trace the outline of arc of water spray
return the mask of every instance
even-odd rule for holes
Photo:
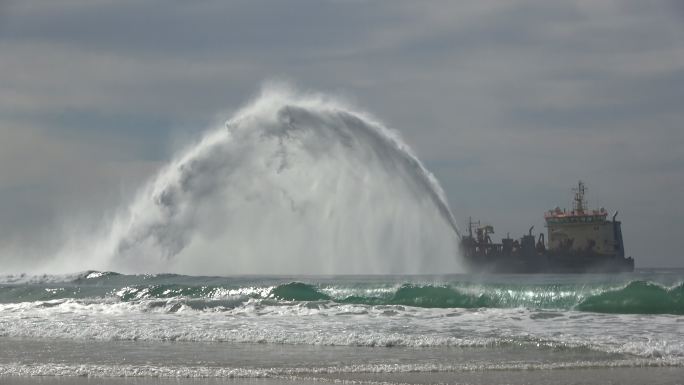
[[[335,272],[348,266],[345,262],[355,258],[358,264],[371,264],[360,271],[381,270],[379,260],[393,258],[418,271],[442,258],[454,259],[457,252],[453,235],[461,236],[440,185],[396,133],[363,113],[325,97],[297,94],[283,89],[266,89],[259,98],[238,112],[222,129],[211,131],[197,144],[189,148],[157,174],[127,208],[120,213],[102,247],[115,269],[125,270],[131,266],[151,270],[171,267],[179,270],[201,268],[213,273],[218,269],[225,273],[249,271],[250,261],[261,260],[281,272],[289,271],[287,261],[302,260],[300,266],[319,266],[325,272]]]

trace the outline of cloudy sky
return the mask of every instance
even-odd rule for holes
[[[11,267],[20,253],[55,248],[73,223],[95,223],[104,219],[177,151],[255,96],[265,81],[288,81],[299,88],[337,94],[368,111],[399,132],[441,182],[462,228],[470,215],[494,225],[498,235],[521,235],[531,225],[543,230],[543,212],[553,206],[569,207],[572,188],[580,178],[588,183],[590,204],[620,211],[627,253],[636,257],[638,266],[684,266],[680,242],[684,221],[684,4],[680,1],[403,1],[275,1],[1,0],[0,5],[0,263]]]

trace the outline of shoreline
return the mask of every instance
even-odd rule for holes
[[[612,384],[635,385],[647,383],[651,384],[672,385],[684,383],[684,367],[631,367],[629,368],[593,368],[538,370],[505,370],[450,372],[369,373],[345,373],[330,375],[298,376],[271,378],[185,378],[163,377],[99,377],[77,376],[0,376],[0,383],[7,385],[89,385],[93,384],[114,385],[208,385],[221,384],[244,385],[286,385],[295,384],[310,385],[324,383],[373,384],[403,384],[420,385],[435,384],[491,385],[556,384]]]

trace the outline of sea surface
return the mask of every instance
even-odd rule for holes
[[[371,383],[682,383],[684,376],[684,270],[643,269],[629,274],[599,275],[291,276],[267,277],[261,276],[199,277],[169,274],[133,275],[94,271],[63,275],[0,275],[0,383],[32,384],[37,383],[215,383],[224,382],[280,384],[332,381]]]

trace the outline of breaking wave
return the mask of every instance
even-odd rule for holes
[[[637,314],[684,314],[684,283],[668,288],[657,284],[643,281],[632,281],[624,288],[610,289],[606,288],[586,291],[581,289],[568,290],[554,285],[537,287],[503,286],[484,287],[464,286],[460,287],[406,284],[383,296],[369,296],[355,295],[339,298],[333,298],[314,286],[296,282],[279,286],[272,290],[271,295],[281,299],[298,301],[331,300],[340,303],[379,305],[400,305],[431,308],[508,308],[523,307],[543,309],[575,310],[602,313]]]
[[[604,292],[587,298],[577,305],[577,310],[611,313],[654,314],[675,314],[680,315],[684,314],[684,284],[668,288],[653,283],[642,281],[635,281],[630,283],[624,288]]]
[[[428,308],[523,308],[623,314],[684,314],[684,282],[667,286],[661,283],[637,280],[621,284],[542,284],[482,283],[457,281],[438,284],[389,282],[368,284],[358,283],[310,283],[299,281],[287,281],[283,278],[262,279],[256,283],[248,278],[196,277],[168,274],[144,275],[125,275],[113,272],[86,271],[82,273],[63,275],[43,275],[39,276],[13,275],[0,276],[0,303],[37,302],[41,306],[51,306],[51,301],[74,300],[85,300],[89,302],[112,301],[130,302],[149,301],[148,306],[176,311],[180,305],[196,310],[208,310],[234,309],[252,301],[261,301],[265,305],[275,305],[282,303],[328,302],[332,304],[368,305],[372,306],[395,305]]]
[[[88,271],[69,275],[47,276],[0,277],[0,338],[43,338],[104,341],[170,341],[333,346],[402,347],[513,347],[577,351],[581,354],[591,351],[629,355],[659,361],[665,359],[681,366],[684,350],[681,334],[682,296],[684,288],[679,275],[653,277],[654,281],[611,277],[489,277],[495,281],[462,275],[447,277],[412,276],[294,277],[201,277],[170,274],[128,275],[111,272]]]

